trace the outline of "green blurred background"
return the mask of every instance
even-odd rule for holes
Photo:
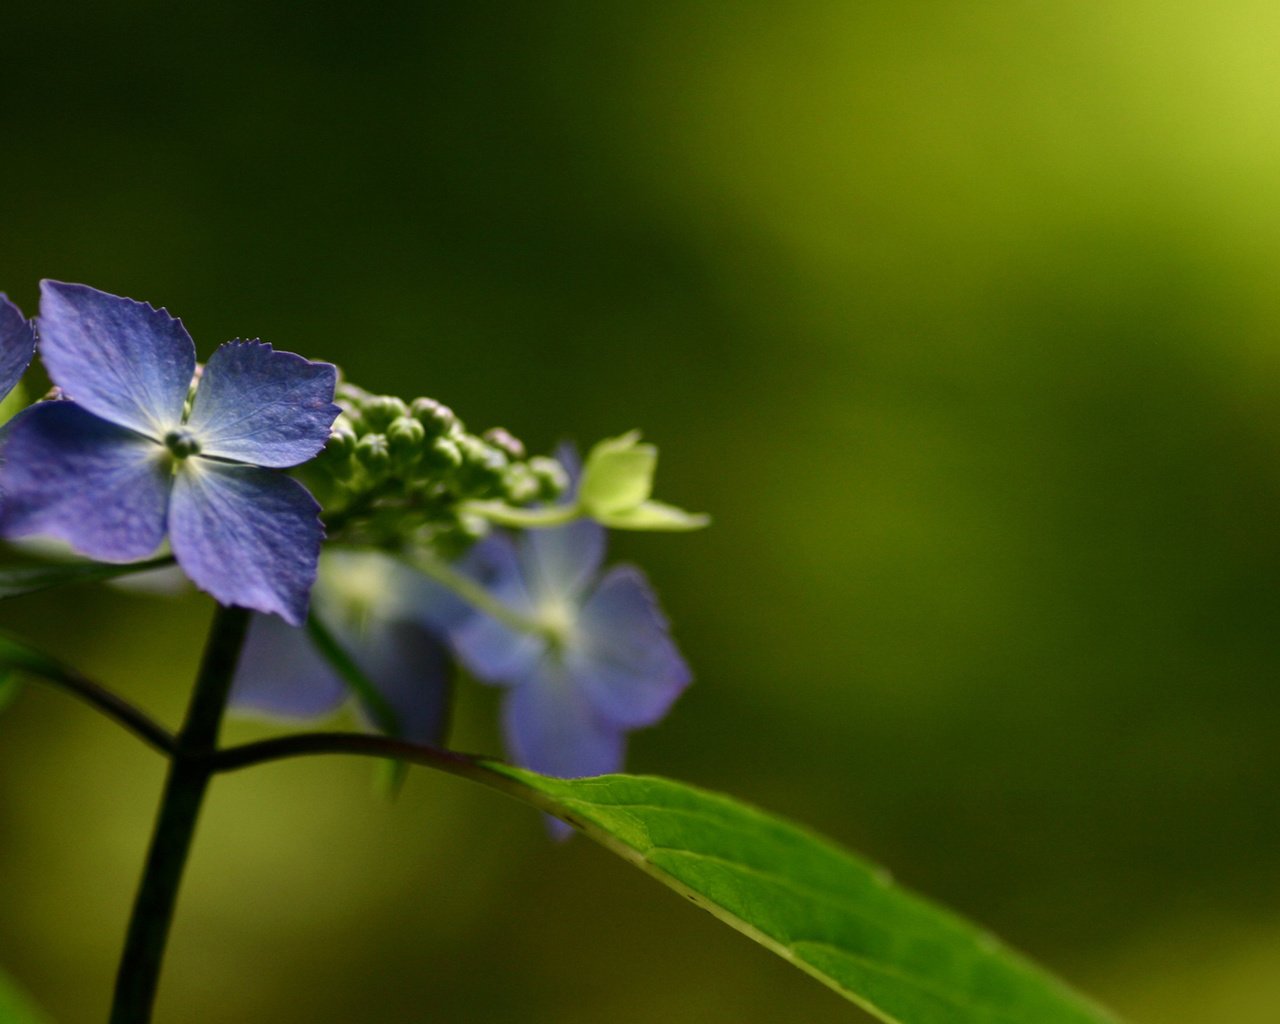
[[[475,428],[502,423],[538,449],[640,427],[662,447],[659,496],[717,517],[703,535],[618,537],[613,552],[645,564],[699,678],[663,728],[635,737],[630,766],[719,788],[795,817],[886,863],[901,880],[981,920],[1138,1022],[1273,1022],[1280,1002],[1280,698],[1280,8],[1268,3],[770,3],[293,5],[244,1],[201,6],[153,2],[10,6],[4,17],[0,285],[33,314],[39,276],[78,281],[164,304],[185,318],[203,354],[239,335],[339,361],[365,387],[446,400]],[[164,1021],[781,1022],[865,1019],[815,983],[585,841],[550,845],[535,814],[465,783],[417,771],[395,807],[373,798],[369,764],[335,759],[272,765],[215,784],[183,894],[158,1008]],[[0,721],[0,960],[64,1023],[101,1021],[163,771],[159,759],[66,697],[30,688]],[[180,715],[210,604],[199,596],[169,603],[96,589],[9,602],[0,619],[169,718]],[[463,688],[456,745],[495,751],[493,693]]]

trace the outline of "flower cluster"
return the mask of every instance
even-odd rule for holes
[[[14,387],[38,348],[55,390],[13,418],[0,436],[0,536],[52,535],[95,561],[126,563],[145,559],[168,544],[180,570],[219,602],[255,610],[231,698],[240,710],[296,720],[326,716],[350,701],[367,726],[422,743],[444,742],[455,663],[482,682],[505,688],[504,731],[511,758],[535,770],[567,777],[620,769],[627,733],[660,720],[691,678],[646,579],[631,566],[602,572],[606,525],[637,529],[691,529],[706,521],[650,499],[656,451],[631,434],[596,445],[579,471],[575,454],[529,458],[520,442],[500,427],[472,435],[452,411],[432,399],[399,400],[339,382],[337,368],[253,341],[226,342],[201,367],[184,324],[164,310],[81,285],[44,282],[35,325],[0,295],[0,398]],[[525,529],[517,537],[494,527]]]
[[[469,432],[455,412],[432,398],[420,397],[407,403],[396,396],[372,394],[345,381],[338,385],[336,401],[342,411],[335,422],[326,449],[304,471],[309,485],[320,499],[331,527],[339,527],[345,541],[386,546],[421,544],[460,554],[488,529],[485,522],[466,512],[467,503],[491,499],[518,506],[558,498],[568,482],[565,471],[554,459],[526,456],[523,444],[503,428],[492,428],[479,435]]]
[[[326,717],[351,699],[365,722],[408,739],[437,743],[442,739],[454,658],[480,681],[506,688],[503,725],[508,753],[516,763],[547,774],[573,778],[621,770],[627,732],[659,722],[692,678],[669,633],[669,626],[642,571],[626,564],[601,573],[605,547],[604,529],[592,521],[528,533],[517,541],[502,532],[489,535],[460,562],[456,571],[485,588],[494,603],[470,607],[447,588],[381,552],[338,550],[324,555],[315,594],[316,612],[394,716],[388,725],[368,694],[356,693],[318,647],[313,631],[290,627],[266,616],[255,619],[231,700],[239,710],[295,721]]]

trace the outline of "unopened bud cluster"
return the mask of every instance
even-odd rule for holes
[[[458,505],[467,500],[497,500],[515,507],[556,500],[567,487],[567,474],[555,459],[526,456],[523,444],[503,428],[495,428],[478,435],[470,433],[452,410],[431,398],[416,398],[410,404],[394,396],[374,395],[346,382],[339,384],[335,400],[342,410],[333,425],[329,441],[321,455],[306,467],[307,481],[322,503],[331,531],[337,527],[377,544],[426,533],[429,539],[444,546],[460,547],[483,531],[483,525],[459,514]]]

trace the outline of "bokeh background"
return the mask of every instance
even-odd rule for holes
[[[241,335],[337,361],[367,388],[442,398],[475,427],[503,424],[539,450],[641,427],[661,446],[660,496],[717,518],[703,535],[617,537],[613,553],[645,564],[699,678],[665,726],[635,738],[630,766],[719,788],[804,821],[884,863],[904,882],[976,917],[1137,1022],[1273,1022],[1280,999],[1280,697],[1280,8],[1264,2],[713,3],[296,5],[258,0],[200,5],[109,2],[5,9],[0,182],[0,286],[33,313],[38,277],[70,279],[165,304],[185,318],[202,352]],[[588,842],[548,844],[536,814],[469,784],[417,770],[394,807],[374,796],[369,763],[335,759],[279,764],[217,781],[196,842],[160,995],[160,1021],[776,1022],[865,1019],[824,989]],[[30,687],[0,721],[0,960],[64,1024],[101,1019],[163,772],[159,759],[66,697]],[[199,595],[171,602],[89,588],[6,603],[0,619],[173,721],[180,715],[211,605]],[[497,750],[492,693],[463,686],[454,741],[464,749]]]

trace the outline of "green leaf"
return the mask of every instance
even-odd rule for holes
[[[660,778],[617,775],[575,780],[556,779],[486,761],[481,768],[501,776],[498,787],[561,818],[709,912],[786,959],[883,1020],[903,1024],[1114,1024],[1116,1019],[975,926],[892,883],[886,873],[816,835],[728,798]]]
[[[168,555],[145,561],[125,564],[86,563],[82,562],[8,566],[0,567],[0,599],[16,597],[75,583],[100,582],[169,565],[174,560]]]
[[[38,1011],[28,998],[4,972],[0,970],[0,1021],[4,1024],[47,1024],[48,1018]]]

